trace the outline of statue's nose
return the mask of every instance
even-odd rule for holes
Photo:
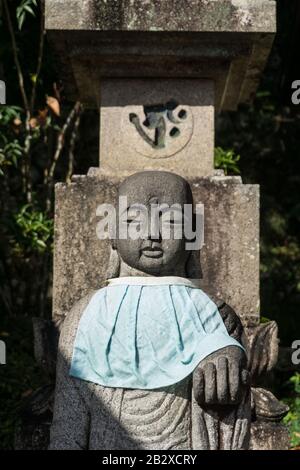
[[[148,239],[151,240],[161,240],[161,234],[160,221],[158,217],[152,215],[149,216],[148,225]]]

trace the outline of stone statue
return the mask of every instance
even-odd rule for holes
[[[59,342],[54,413],[50,439],[50,449],[158,449],[165,450],[245,449],[249,448],[251,414],[250,399],[250,385],[246,356],[243,346],[243,329],[239,318],[226,303],[215,304],[197,285],[197,253],[187,250],[185,236],[178,238],[173,235],[178,219],[172,214],[164,219],[161,213],[158,226],[153,221],[150,213],[146,237],[120,237],[120,225],[116,231],[116,237],[112,242],[110,264],[106,284],[75,304],[64,320]],[[193,203],[191,188],[182,177],[167,172],[147,171],[130,176],[119,186],[119,196],[127,198],[126,215],[122,219],[127,228],[137,225],[140,206],[148,208],[153,205],[181,208]],[[170,237],[162,237],[162,227],[167,220]],[[125,215],[117,212],[118,218]]]

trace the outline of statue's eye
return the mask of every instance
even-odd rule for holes
[[[137,218],[127,218],[127,221],[126,221],[129,226],[129,224],[134,225],[139,225],[141,223],[139,219]]]
[[[174,216],[167,213],[164,213],[162,217],[162,223],[165,225],[176,226],[180,225],[181,227],[184,223],[184,219],[183,215],[179,214],[174,217]]]
[[[176,221],[173,219],[168,219],[168,218],[162,221],[164,222],[162,223],[172,225],[176,224]]]

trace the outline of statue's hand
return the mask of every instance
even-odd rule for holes
[[[246,387],[249,385],[249,373],[246,367],[247,362],[245,352],[238,347],[234,346],[230,346],[215,352],[202,360],[194,372],[193,377],[193,383],[194,395],[199,405],[231,405],[238,404],[241,400]]]

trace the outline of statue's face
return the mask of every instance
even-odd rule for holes
[[[116,242],[116,247],[121,258],[126,264],[147,274],[159,276],[170,275],[184,270],[189,253],[185,248],[186,241],[184,237],[183,214],[185,204],[192,204],[192,197],[190,188],[187,182],[179,176],[165,172],[153,171],[135,174],[124,181],[119,190],[119,201],[123,200],[118,209],[120,225],[117,229],[118,236]],[[125,228],[125,232],[121,235],[120,227]],[[160,206],[163,210],[162,213],[156,209]],[[122,240],[127,229],[128,236]],[[178,240],[178,237],[182,231],[182,236]]]

